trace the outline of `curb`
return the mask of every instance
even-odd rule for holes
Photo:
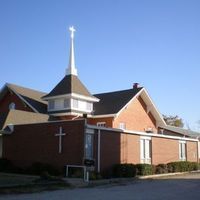
[[[170,173],[160,174],[151,175],[145,176],[140,176],[136,178],[143,180],[144,179],[149,179],[163,177],[173,176],[180,175],[188,174],[195,173],[200,173],[200,170],[196,170],[198,171],[183,172]]]

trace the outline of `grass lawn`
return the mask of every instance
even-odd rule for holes
[[[30,176],[24,175],[8,174],[0,173],[0,194],[20,193],[25,193],[40,192],[46,190],[52,190],[61,189],[69,187],[69,184],[65,183],[62,179],[57,178],[43,179],[38,176]]]

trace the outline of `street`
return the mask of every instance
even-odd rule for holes
[[[190,200],[188,199],[196,200],[200,200],[200,174],[192,174],[188,175],[185,175],[159,179],[149,180],[139,180],[119,185],[108,185],[100,186],[92,188],[83,188],[71,189],[52,191],[48,191],[39,193],[29,194],[23,194],[1,195],[0,200],[67,200],[65,199],[74,200],[104,200],[108,199],[119,200],[154,200],[158,199],[167,200]]]

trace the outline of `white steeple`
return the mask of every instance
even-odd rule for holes
[[[69,27],[69,31],[71,32],[70,39],[71,37],[70,51],[69,62],[68,67],[66,71],[66,75],[71,75],[69,74],[73,75],[76,75],[77,77],[77,70],[75,66],[75,62],[74,49],[74,32],[76,31],[73,26],[71,27]]]

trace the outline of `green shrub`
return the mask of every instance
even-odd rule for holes
[[[49,174],[50,175],[56,175],[54,176],[60,175],[60,172],[54,167],[52,165],[38,162],[34,163],[27,169],[27,171],[28,173],[36,175],[40,175],[44,173],[44,172]]]
[[[154,171],[154,169],[153,165],[147,164],[138,164],[137,163],[136,168],[137,175],[143,175],[141,176],[146,175],[152,175]]]
[[[114,171],[113,169],[114,174],[113,172],[114,177],[135,177],[136,175],[136,169],[134,164],[118,164],[114,166]]]
[[[168,173],[168,168],[167,164],[160,164],[156,166],[155,167],[155,173],[158,174]]]
[[[180,172],[193,171],[198,170],[199,166],[198,167],[198,163],[194,162],[183,161],[179,161],[177,162],[172,162],[167,164],[168,170],[170,172]]]

